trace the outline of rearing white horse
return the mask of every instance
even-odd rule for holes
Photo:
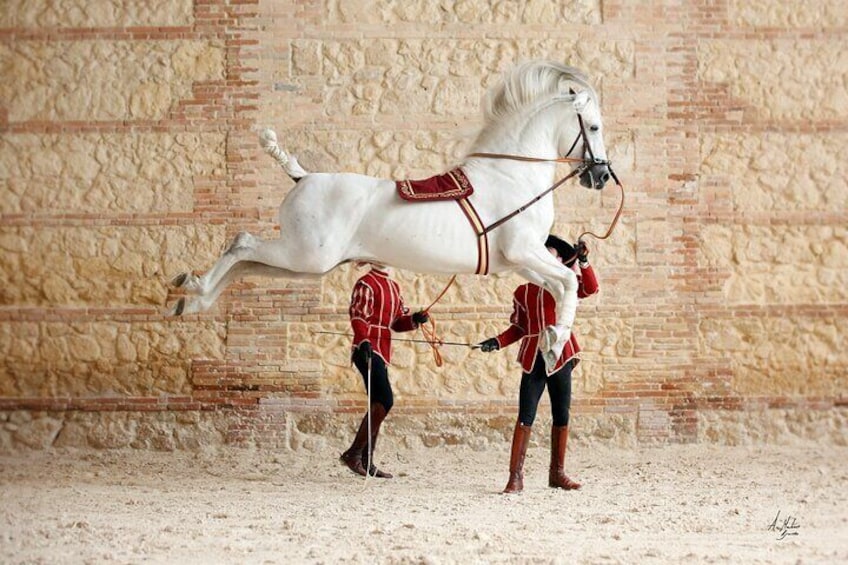
[[[245,232],[239,234],[211,269],[201,276],[185,273],[174,278],[172,284],[188,293],[169,310],[174,316],[208,309],[230,282],[239,276],[257,275],[304,278],[319,278],[345,262],[358,261],[374,262],[420,273],[445,274],[478,272],[478,237],[455,201],[408,203],[399,197],[394,181],[349,173],[309,173],[277,146],[275,133],[265,129],[260,142],[296,183],[279,207],[280,239],[266,241]],[[578,69],[547,61],[534,61],[518,65],[487,93],[484,103],[484,125],[460,167],[475,189],[469,199],[484,226],[490,226],[511,214],[553,186],[557,157],[575,158],[572,167],[583,186],[601,190],[611,174],[602,135],[603,131],[597,93]],[[550,192],[488,233],[488,273],[515,271],[522,277],[551,291],[557,302],[557,324],[548,328],[542,340],[544,358],[549,368],[553,366],[569,336],[577,305],[577,282],[575,273],[556,260],[543,246],[554,221],[554,196]]]

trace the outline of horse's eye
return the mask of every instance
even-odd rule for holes
[[[597,125],[593,125],[589,127],[590,131],[595,132],[599,131],[600,127]]]

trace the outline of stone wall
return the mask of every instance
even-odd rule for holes
[[[210,266],[239,230],[274,238],[276,208],[292,184],[259,148],[255,132],[269,125],[310,170],[356,172],[392,178],[429,176],[459,162],[480,122],[480,98],[501,72],[521,60],[540,57],[566,62],[587,71],[602,97],[608,151],[627,190],[626,211],[610,240],[590,243],[602,293],[581,305],[576,328],[585,354],[574,381],[573,426],[578,441],[616,443],[701,441],[735,443],[811,438],[845,444],[847,354],[840,328],[848,313],[848,172],[840,151],[848,139],[846,14],[841,2],[721,1],[636,3],[623,1],[380,0],[103,1],[9,0],[0,14],[0,218],[0,450],[70,446],[190,449],[209,444],[312,448],[345,442],[365,405],[359,377],[348,365],[346,338],[315,331],[348,331],[346,313],[350,287],[361,271],[344,266],[318,282],[248,279],[235,283],[208,313],[178,318],[163,317],[171,275]],[[514,349],[491,355],[445,346],[443,367],[437,367],[426,347],[398,343],[392,370],[397,402],[387,432],[403,445],[504,444],[514,419],[519,373]],[[433,311],[444,339],[475,342],[506,327],[517,276],[461,277]],[[585,230],[604,231],[619,201],[616,187],[595,194],[570,183],[556,193],[556,232],[571,238]],[[396,273],[409,305],[427,305],[438,295],[448,278]],[[539,424],[549,422],[547,400],[542,401]]]

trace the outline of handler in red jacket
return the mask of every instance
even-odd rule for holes
[[[429,320],[426,312],[420,311],[410,315],[403,302],[398,284],[391,279],[387,267],[373,264],[371,269],[354,284],[349,310],[350,320],[354,335],[352,346],[352,360],[359,371],[368,391],[368,376],[370,371],[371,397],[370,453],[368,449],[369,441],[368,412],[364,417],[350,448],[341,455],[340,460],[355,473],[363,476],[367,474],[382,478],[392,478],[391,474],[378,470],[373,462],[373,452],[381,425],[393,405],[393,393],[386,368],[391,359],[391,331],[402,332],[414,330]]]
[[[580,484],[573,481],[563,473],[568,433],[569,413],[571,398],[571,372],[579,361],[578,354],[580,349],[573,331],[552,373],[548,375],[539,347],[540,337],[547,327],[556,323],[556,306],[554,298],[548,291],[534,284],[527,283],[517,288],[514,293],[514,310],[510,320],[511,326],[496,337],[485,340],[479,345],[483,352],[496,351],[522,339],[518,359],[523,369],[519,397],[519,412],[512,443],[509,480],[503,492],[510,493],[523,491],[523,465],[532,425],[535,419],[539,400],[546,386],[550,397],[553,424],[551,432],[551,455],[548,486],[568,490],[580,488]],[[576,248],[552,234],[545,243],[549,251],[568,267],[574,269],[575,258],[579,262],[578,283],[578,298],[584,298],[598,292],[598,284],[594,272],[588,261],[588,249],[581,241]]]

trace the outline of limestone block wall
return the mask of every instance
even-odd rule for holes
[[[459,164],[480,122],[480,98],[502,72],[521,60],[543,57],[584,68],[602,97],[607,149],[627,190],[625,214],[609,241],[590,243],[602,293],[580,305],[576,330],[585,353],[574,380],[573,427],[578,442],[779,442],[798,437],[845,443],[847,353],[841,329],[848,312],[848,176],[841,150],[848,140],[846,12],[840,2],[714,1],[636,3],[623,1],[381,0],[111,0],[105,1],[9,0],[0,13],[0,423],[0,448],[74,446],[174,449],[220,443],[307,448],[344,443],[365,404],[360,378],[348,364],[348,339],[315,331],[346,332],[349,291],[361,271],[346,265],[317,282],[249,278],[235,283],[210,312],[178,318],[163,317],[171,275],[208,268],[240,230],[275,238],[277,206],[293,184],[259,148],[255,133],[268,125],[309,170],[355,172],[390,178],[425,177]],[[443,347],[444,365],[437,368],[426,346],[397,343],[391,371],[397,400],[387,432],[400,445],[503,444],[514,420],[519,376],[514,349],[486,356],[460,347]],[[517,276],[461,277],[432,312],[444,339],[474,343],[506,327]],[[584,230],[604,231],[619,204],[615,186],[595,194],[570,183],[556,192],[556,232],[573,239]],[[425,306],[439,294],[448,279],[397,272],[408,305]],[[550,422],[545,399],[539,425]]]

